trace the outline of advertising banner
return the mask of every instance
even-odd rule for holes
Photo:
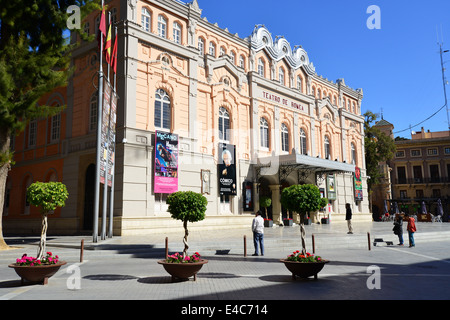
[[[236,174],[235,151],[235,145],[222,143],[219,143],[218,153],[219,157],[218,162],[218,170],[219,192],[220,195],[236,195],[236,181]]]
[[[166,132],[156,131],[155,134],[155,169],[154,192],[157,193],[165,193],[169,194],[178,191],[178,135],[176,134]]]
[[[335,176],[334,174],[330,174],[328,175],[327,176],[327,196],[328,200],[336,200],[336,196],[335,181]]]
[[[102,149],[100,163],[100,183],[105,184],[105,177],[107,177],[107,182],[108,186],[112,186],[112,179],[114,172],[115,146],[117,107],[117,96],[115,92],[108,81],[104,78],[103,93],[103,99],[101,135],[101,147]]]
[[[354,179],[354,183],[355,199],[356,200],[362,201],[363,199],[362,183],[361,176],[361,172],[359,167],[355,167]]]

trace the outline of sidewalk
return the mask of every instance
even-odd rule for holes
[[[405,247],[396,246],[398,239],[391,231],[393,226],[390,222],[355,222],[353,224],[354,234],[348,235],[346,222],[337,222],[326,225],[305,225],[308,251],[312,252],[312,235],[314,234],[316,254],[330,261],[319,275],[319,280],[292,280],[289,272],[279,260],[301,247],[299,226],[265,228],[265,256],[253,257],[253,244],[250,229],[228,229],[209,231],[189,231],[189,252],[199,251],[208,262],[199,273],[196,282],[192,280],[172,283],[170,277],[157,261],[165,256],[165,239],[168,238],[169,252],[183,251],[182,232],[141,236],[115,237],[93,243],[91,237],[48,237],[47,249],[68,262],[49,282],[46,286],[31,284],[20,286],[20,280],[13,270],[6,266],[23,253],[35,255],[39,237],[17,238],[6,238],[7,242],[18,248],[0,252],[0,300],[52,299],[57,300],[130,300],[257,300],[262,302],[271,300],[328,299],[369,300],[406,299],[448,299],[446,290],[450,285],[450,223],[417,223],[416,248],[408,248],[407,235],[405,230]],[[369,290],[367,284],[370,266],[377,266],[381,271],[381,290]],[[80,263],[80,240],[84,240],[83,262]],[[374,246],[374,240],[393,241],[394,247],[379,242]],[[247,257],[244,257],[244,235],[247,243]],[[217,254],[217,250],[231,250],[226,254]],[[71,281],[78,275],[78,286],[73,287],[77,282]],[[368,244],[368,232],[371,240],[370,251]]]

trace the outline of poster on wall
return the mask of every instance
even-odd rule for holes
[[[218,162],[218,170],[219,192],[220,195],[236,195],[236,174],[235,151],[235,145],[222,143],[219,143],[218,153],[219,157]]]
[[[355,200],[362,201],[363,199],[362,183],[361,176],[361,172],[359,167],[355,167],[354,180],[354,186],[355,196]]]
[[[247,181],[243,183],[243,199],[244,211],[253,211],[253,183],[248,181]]]
[[[154,191],[156,193],[167,193],[169,194],[178,191],[178,135],[172,133],[156,131],[155,134],[155,168]]]
[[[327,196],[328,200],[336,200],[335,180],[335,175],[333,174],[328,174],[327,177]]]

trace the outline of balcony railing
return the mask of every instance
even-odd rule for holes
[[[450,183],[450,178],[448,177],[436,177],[434,178],[408,178],[394,179],[394,184],[421,184],[440,183]]]

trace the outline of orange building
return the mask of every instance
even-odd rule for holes
[[[342,79],[333,82],[317,74],[305,50],[300,47],[292,47],[284,37],[274,39],[266,27],[258,24],[247,38],[242,38],[206,20],[196,0],[186,3],[177,0],[123,1],[106,1],[112,22],[117,27],[118,61],[116,81],[118,100],[114,197],[114,233],[122,235],[156,232],[181,225],[170,218],[165,201],[167,193],[155,193],[155,131],[178,134],[178,190],[191,190],[203,193],[208,199],[207,218],[193,227],[221,228],[225,226],[248,227],[261,195],[272,196],[270,216],[277,224],[287,215],[279,203],[280,191],[286,186],[299,183],[315,183],[329,200],[335,219],[345,219],[345,203],[351,203],[355,219],[369,217],[364,156],[363,118],[361,114],[362,89],[350,89]],[[32,232],[40,227],[36,210],[28,208],[24,194],[27,186],[34,180],[55,180],[65,182],[70,193],[65,208],[55,212],[49,220],[49,232],[75,233],[92,231],[96,153],[98,48],[95,42],[82,42],[72,55],[75,71],[66,88],[59,88],[43,99],[42,103],[68,105],[61,115],[31,122],[25,131],[14,139],[16,164],[8,176],[4,232]],[[234,193],[220,192],[222,180],[218,167],[221,161],[222,145],[233,150]],[[100,12],[89,15],[81,27],[91,34],[98,31]],[[363,173],[355,191],[355,171]],[[74,35],[72,41],[82,41]]]

